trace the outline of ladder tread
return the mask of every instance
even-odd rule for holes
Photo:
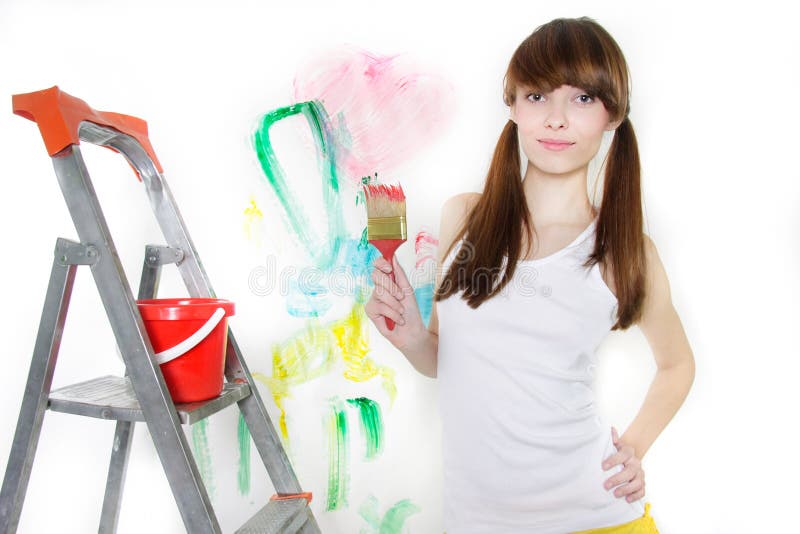
[[[311,512],[308,501],[304,498],[297,499],[271,500],[239,529],[234,534],[287,534],[299,532],[311,516]]]
[[[129,378],[107,375],[60,388],[51,392],[49,398],[48,408],[54,411],[104,419],[145,422],[144,416],[134,392]],[[209,400],[175,405],[179,418],[183,424],[190,425],[223,409],[251,395],[248,383],[226,383],[220,396]]]

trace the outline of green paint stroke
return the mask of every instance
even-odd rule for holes
[[[324,271],[331,269],[337,257],[342,241],[347,234],[341,204],[335,157],[335,140],[326,111],[319,101],[314,100],[272,110],[261,118],[260,125],[254,134],[254,146],[262,169],[285,211],[284,216],[300,243],[304,247],[311,258],[314,266]],[[308,122],[317,147],[317,160],[322,182],[323,212],[327,218],[327,236],[316,235],[312,229],[301,199],[296,198],[288,186],[285,175],[270,141],[269,130],[276,122],[296,114],[302,114]]]
[[[239,457],[237,477],[239,495],[247,495],[250,491],[250,480],[251,472],[250,461],[251,439],[248,427],[243,415],[240,411],[238,422],[238,439]]]
[[[379,531],[381,518],[378,509],[378,500],[374,495],[370,494],[359,508],[358,513],[368,524],[370,528],[368,529],[360,528],[360,534],[373,534]]]
[[[347,497],[349,477],[348,466],[348,432],[345,407],[341,400],[335,398],[330,400],[329,411],[325,416],[324,423],[328,438],[329,466],[326,511],[336,510],[348,506]]]
[[[206,487],[206,489],[210,497],[214,496],[215,491],[209,444],[207,434],[208,419],[204,419],[192,425],[192,444],[196,462],[202,479]]]
[[[381,523],[379,533],[377,534],[401,534],[405,521],[413,514],[421,511],[420,507],[414,504],[408,499],[403,499],[391,507],[386,513]]]
[[[347,402],[359,408],[360,416],[361,428],[366,441],[366,449],[365,460],[372,460],[383,451],[383,426],[379,402],[363,397],[348,400]]]
[[[352,306],[349,314],[333,321],[323,322],[315,318],[307,321],[303,329],[284,341],[272,346],[272,377],[257,371],[252,372],[252,377],[267,386],[280,413],[278,427],[285,449],[290,450],[288,413],[285,400],[291,398],[294,387],[325,376],[335,369],[335,365],[340,361],[345,363],[344,378],[354,382],[364,382],[379,377],[389,398],[389,410],[393,406],[397,393],[394,369],[375,361],[370,354],[368,320],[363,303]]]
[[[359,508],[359,515],[368,523],[369,527],[360,529],[360,534],[401,534],[406,521],[412,514],[420,512],[420,508],[408,499],[401,500],[391,507],[381,519],[378,509],[378,500],[373,495],[369,495],[365,501]]]

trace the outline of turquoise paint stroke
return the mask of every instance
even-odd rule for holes
[[[422,320],[427,327],[429,323],[432,311],[434,287],[435,283],[428,283],[414,289],[414,292]]]
[[[385,515],[381,518],[378,508],[378,500],[374,495],[370,494],[359,508],[359,515],[367,522],[368,526],[360,529],[358,534],[403,534],[405,523],[408,518],[415,513],[419,513],[421,508],[408,499],[404,499],[398,502],[387,511]]]
[[[373,269],[374,260],[381,256],[380,251],[369,242],[367,236],[367,228],[365,227],[359,240],[350,240],[346,242],[342,262],[353,275],[358,278],[364,277],[369,287],[374,285],[370,276]]]
[[[293,278],[289,280],[289,289],[286,301],[286,308],[288,313],[295,317],[321,317],[330,309],[333,303],[329,297],[329,292],[324,286],[317,284],[311,284],[306,281],[299,283],[297,278]]]
[[[354,297],[358,300],[366,291],[374,285],[370,276],[372,272],[374,261],[382,254],[366,240],[366,227],[361,239],[346,238],[342,240],[334,266],[320,282],[299,284],[295,278],[289,279],[289,289],[286,301],[287,312],[294,317],[320,318],[333,306],[331,298],[342,297]]]
[[[374,495],[370,494],[361,505],[358,510],[359,515],[366,521],[369,526],[368,528],[362,528],[359,530],[359,534],[373,534],[379,531],[381,519],[378,508],[378,500]]]
[[[391,507],[385,514],[380,526],[379,534],[402,534],[404,523],[412,515],[421,511],[421,508],[408,499],[403,499]]]

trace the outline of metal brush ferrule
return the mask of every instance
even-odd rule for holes
[[[407,233],[406,216],[392,216],[394,217],[368,218],[368,223],[367,227],[369,240],[382,239],[407,239]]]

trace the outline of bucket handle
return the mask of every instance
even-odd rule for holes
[[[215,311],[205,324],[201,326],[198,330],[186,339],[170,348],[155,354],[155,359],[159,365],[166,363],[184,354],[193,348],[203,340],[217,325],[222,320],[225,315],[225,308],[219,307]]]

